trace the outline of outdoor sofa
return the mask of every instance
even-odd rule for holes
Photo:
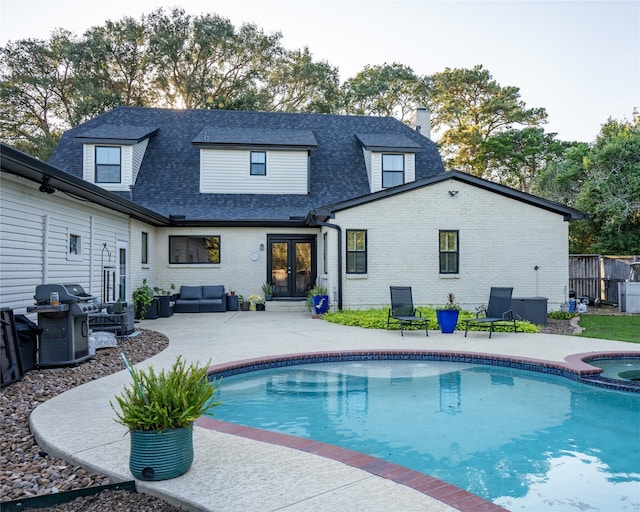
[[[189,313],[212,312],[225,312],[227,308],[226,294],[223,285],[212,285],[208,286],[181,286],[180,291],[176,298],[174,309],[174,313]]]

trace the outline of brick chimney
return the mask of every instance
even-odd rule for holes
[[[419,106],[412,115],[410,119],[410,126],[427,138],[430,138],[430,133],[431,129],[430,122],[430,113],[428,109],[423,106]]]

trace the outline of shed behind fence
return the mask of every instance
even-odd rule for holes
[[[629,278],[631,268],[629,264],[634,261],[640,261],[640,255],[628,256],[577,255],[569,255],[569,285],[571,291],[575,291],[577,297],[588,297],[591,301],[617,305],[618,299],[618,283],[623,282]]]

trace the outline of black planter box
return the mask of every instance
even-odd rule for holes
[[[236,295],[227,295],[227,311],[238,311],[239,309],[239,303],[238,296]]]
[[[158,301],[158,317],[169,317],[173,316],[174,312],[174,306],[172,296],[156,296],[154,299]]]

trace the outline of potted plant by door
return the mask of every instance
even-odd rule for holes
[[[273,292],[273,287],[271,283],[267,282],[264,282],[262,286],[262,290],[265,296],[265,300],[268,301],[272,300]]]
[[[436,310],[436,315],[438,324],[442,333],[454,333],[458,320],[460,307],[455,301],[454,293],[449,293],[447,302],[443,307]]]
[[[241,311],[249,311],[250,305],[250,303],[240,294],[238,297],[239,306]]]
[[[146,369],[137,370],[131,367],[123,354],[125,364],[133,379],[133,383],[123,390],[122,394],[115,397],[118,408],[110,401],[116,415],[115,420],[128,428],[131,442],[130,469],[134,477],[141,480],[163,480],[176,477],[188,471],[193,461],[193,421],[220,404],[215,398],[215,394],[219,387],[219,381],[210,382],[207,377],[208,363],[201,367],[197,363],[189,365],[179,356],[169,371],[162,370],[158,373],[151,366]]]
[[[329,300],[328,294],[326,288],[322,286],[317,285],[312,288],[308,292],[307,296],[311,298],[312,312],[317,315],[324,314],[328,310]]]

